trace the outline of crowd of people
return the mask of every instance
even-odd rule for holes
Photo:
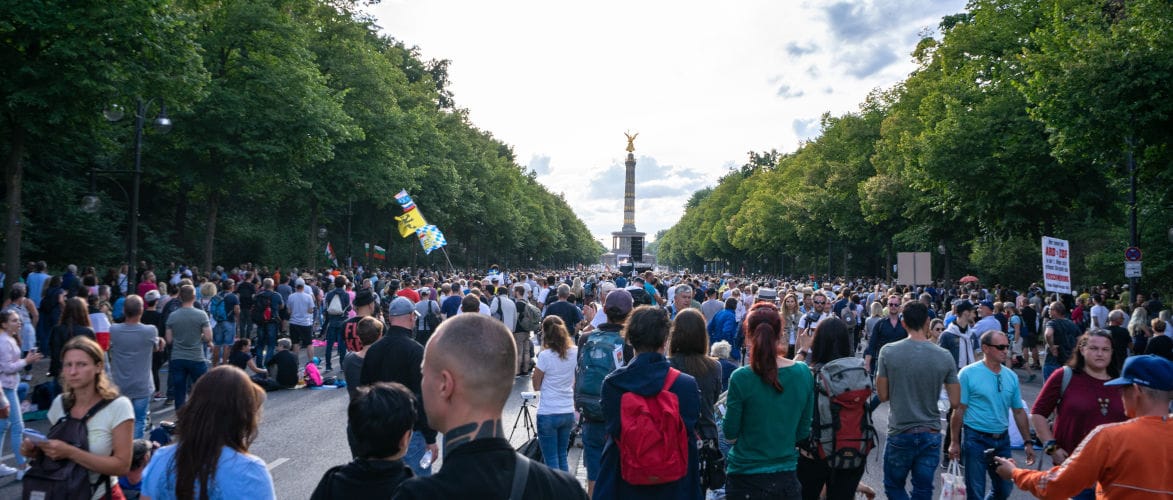
[[[219,268],[205,272],[179,265],[163,271],[141,264],[133,287],[124,268],[99,277],[92,268],[49,275],[45,263],[31,263],[0,309],[0,414],[16,457],[0,474],[16,474],[27,491],[54,492],[63,488],[46,470],[53,463],[73,463],[79,485],[99,497],[200,498],[275,497],[265,462],[248,452],[257,435],[266,392],[334,382],[348,389],[347,447],[354,461],[325,470],[312,498],[759,498],[848,499],[882,490],[887,498],[933,498],[940,469],[955,461],[969,498],[1006,498],[1016,486],[1042,498],[1131,498],[1173,494],[1166,465],[1173,456],[1173,430],[1168,424],[1173,387],[1173,341],[1166,331],[1170,315],[1157,294],[1132,297],[1127,287],[1097,286],[1073,295],[1048,294],[1035,284],[1022,290],[976,284],[912,287],[871,280],[815,280],[586,270],[531,273],[492,269],[476,274],[413,270]],[[540,460],[518,454],[504,432],[502,414],[517,377],[527,377],[538,394],[536,433]],[[48,392],[49,435],[23,434],[21,412],[32,368],[47,356],[49,379],[32,392]],[[151,444],[150,403],[175,404],[174,430]],[[1049,470],[1019,469],[1010,459],[1012,431],[1023,438],[1027,466],[1049,459]],[[881,447],[883,485],[862,484],[869,455]],[[581,439],[586,485],[571,476],[567,452]],[[1033,405],[1024,400],[1020,387],[1042,375],[1043,386]],[[889,412],[887,429],[874,429],[871,413],[886,402]],[[161,367],[167,366],[167,386],[159,384]]]

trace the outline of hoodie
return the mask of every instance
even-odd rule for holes
[[[956,322],[952,322],[942,333],[938,341],[938,345],[950,352],[959,369],[968,365],[977,360],[975,353],[979,348],[979,340],[977,335],[975,334],[973,325],[970,326],[965,333],[962,333]],[[960,359],[963,347],[968,342],[969,356],[964,360]]]
[[[413,476],[411,469],[401,460],[390,461],[358,459],[348,464],[334,467],[326,472],[312,494],[311,500],[319,500],[357,498],[389,498],[400,484]]]
[[[681,416],[688,434],[689,473],[677,481],[658,485],[638,486],[626,483],[621,477],[619,450],[616,442],[621,437],[620,407],[622,395],[630,391],[645,396],[656,395],[662,388],[670,366],[668,361],[661,353],[641,353],[627,365],[612,372],[604,381],[602,391],[602,407],[605,418],[607,440],[603,450],[600,472],[594,491],[594,499],[623,499],[630,498],[653,499],[700,499],[704,496],[699,480],[699,462],[695,430],[700,414],[700,392],[696,381],[693,377],[682,372],[669,390],[678,396]]]

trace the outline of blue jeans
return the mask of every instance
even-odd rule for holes
[[[1062,365],[1054,364],[1052,362],[1052,357],[1048,355],[1043,365],[1043,379],[1044,383],[1049,378],[1052,373],[1060,369]]]
[[[207,363],[203,361],[196,361],[177,359],[173,358],[169,364],[169,369],[168,378],[172,389],[176,412],[182,407],[186,400],[188,387],[187,385],[189,376],[195,381],[207,371]]]
[[[331,355],[333,346],[337,343],[339,355],[338,356],[340,368],[346,355],[346,346],[343,336],[345,319],[327,319],[328,323],[326,329],[326,344],[325,359],[326,369],[332,369],[332,359]],[[359,381],[352,381],[356,383]]]
[[[581,436],[583,441],[583,459],[585,463],[587,471],[587,476],[589,481],[597,481],[601,467],[601,461],[603,449],[606,442],[606,427],[604,422],[598,422],[584,421],[582,424]]]
[[[426,469],[420,468],[420,462],[427,450],[427,446],[426,441],[422,433],[418,431],[413,431],[406,454],[403,460],[412,470],[416,477],[429,477],[433,474],[431,465]],[[433,456],[431,461],[435,462],[439,457]]]
[[[994,448],[998,457],[1011,458],[1010,440],[1008,432],[1003,432],[1001,438],[995,439],[983,433],[977,431],[966,426],[962,442],[962,458],[966,464],[965,475],[967,494],[968,499],[1006,499],[1014,489],[1012,482],[1003,480],[987,467],[984,455],[984,450]],[[990,493],[986,494],[986,480],[988,476],[991,480],[992,486]]]
[[[258,325],[257,352],[256,359],[262,360],[261,366],[266,366],[269,360],[275,355],[276,347],[280,324],[277,322],[272,322],[261,325]]]
[[[22,434],[24,429],[20,403],[16,388],[3,388],[3,394],[9,405],[9,417],[0,423],[0,450],[2,448],[4,432],[7,430],[10,444],[17,465],[22,467],[25,463],[25,458],[20,452],[20,445],[23,438]]]
[[[887,498],[897,500],[909,499],[932,500],[934,478],[939,462],[941,434],[931,432],[914,433],[889,435],[886,441],[883,460],[884,480],[884,490]],[[911,472],[913,491],[911,497],[904,486]]]
[[[567,460],[570,433],[574,425],[574,412],[561,414],[537,415],[537,435],[545,464],[552,469],[558,469],[569,472]]]
[[[147,426],[149,421],[149,404],[152,397],[148,397],[133,399],[131,400],[135,418],[134,427],[133,438],[136,439],[142,438],[144,434],[144,430]]]

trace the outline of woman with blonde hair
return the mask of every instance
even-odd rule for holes
[[[874,331],[876,324],[885,318],[886,312],[881,300],[873,300],[869,307],[869,315],[864,324],[864,332],[861,337],[864,339],[870,339],[871,333]]]
[[[1132,311],[1127,329],[1132,337],[1132,354],[1143,353],[1146,351],[1147,343],[1152,334],[1151,326],[1148,317],[1148,312],[1144,307],[1138,306]]]
[[[550,468],[568,471],[567,455],[571,430],[574,425],[574,403],[573,398],[577,352],[563,321],[559,316],[552,315],[545,318],[542,323],[542,351],[538,353],[532,376],[533,390],[542,391],[537,410],[537,435],[545,464]]]
[[[130,470],[133,448],[134,411],[130,400],[122,396],[107,376],[104,364],[104,353],[96,341],[83,335],[67,341],[61,351],[61,378],[63,391],[52,403],[47,416],[50,422],[57,422],[67,415],[75,419],[89,418],[86,422],[88,447],[83,449],[57,439],[51,439],[38,443],[26,439],[21,443],[20,453],[34,461],[43,460],[70,460],[89,471],[92,498],[122,497],[116,479]],[[34,471],[25,476],[30,478]]]
[[[273,483],[263,460],[249,453],[249,448],[256,438],[265,392],[252,382],[245,372],[234,366],[222,365],[209,371],[198,379],[187,402],[177,413],[176,444],[158,449],[143,474],[142,495],[146,498],[193,500],[236,498],[275,499]]]

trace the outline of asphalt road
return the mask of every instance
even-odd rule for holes
[[[345,433],[347,394],[345,389],[310,390],[298,389],[269,393],[264,406],[262,423],[259,434],[250,451],[267,463],[274,481],[277,497],[281,499],[304,499],[309,497],[325,470],[350,460]],[[882,453],[889,410],[885,403],[874,412],[874,423],[881,432],[878,447],[870,456],[862,483],[871,486],[879,492],[878,498],[883,498]],[[513,429],[522,404],[521,392],[532,390],[529,377],[515,379],[513,392],[505,408],[504,423],[507,434]],[[0,478],[0,499],[20,498],[20,483],[10,477]],[[152,402],[152,421],[173,420],[175,416],[173,406]],[[581,450],[574,447],[568,460],[571,470],[585,484],[585,469],[580,463]],[[1034,400],[1042,384],[1041,380],[1023,384],[1023,395],[1028,404]],[[523,424],[519,424],[513,442],[516,447],[527,439]],[[30,427],[45,432],[50,424],[43,420],[28,423]],[[13,464],[10,447],[4,446],[2,458],[4,463]],[[1011,498],[1032,498],[1017,489]],[[1015,459],[1024,464],[1025,454],[1016,450]],[[940,490],[940,473],[934,478],[938,494]],[[435,470],[439,470],[443,462],[442,457],[436,460]]]

